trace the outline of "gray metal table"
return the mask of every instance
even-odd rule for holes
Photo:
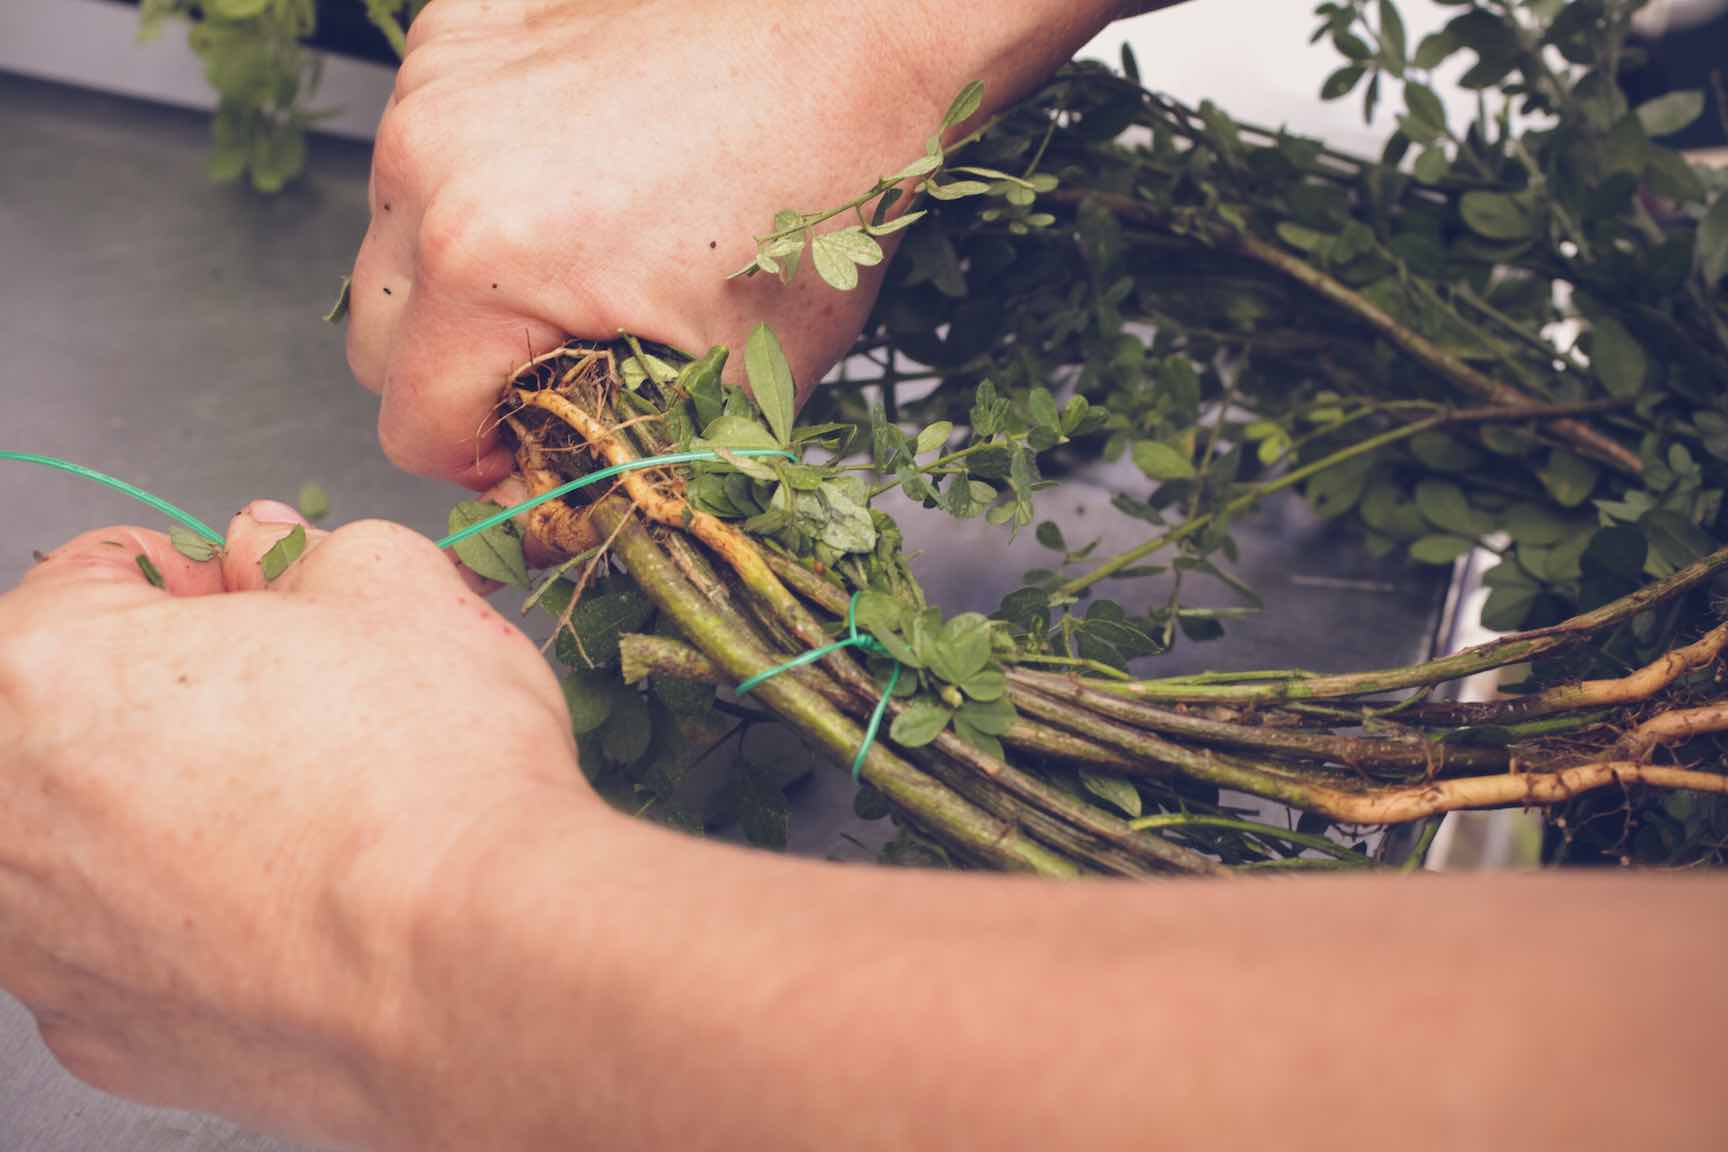
[[[441,526],[455,491],[394,472],[374,448],[374,401],[351,384],[337,333],[319,321],[365,227],[366,148],[319,139],[305,183],[272,201],[205,180],[206,121],[197,115],[0,75],[0,344],[7,352],[0,406],[0,442],[98,466],[161,492],[216,524],[253,496],[291,498],[303,480],[319,479],[334,495],[336,519],[383,515],[432,532]],[[1442,592],[1438,583],[1368,559],[1287,500],[1239,530],[1245,576],[1279,611],[1262,621],[1240,624],[1223,643],[1180,648],[1160,670],[1257,665],[1343,669],[1392,658],[1426,652]],[[209,1119],[141,1108],[88,1091],[59,1070],[39,1043],[27,1012],[0,993],[0,1152],[248,1152],[282,1147]],[[993,609],[1023,570],[1048,560],[1027,533],[1011,544],[1001,530],[915,513],[902,517],[931,596],[951,609]],[[72,478],[0,464],[0,505],[7,510],[0,545],[0,590],[15,584],[32,554],[88,527],[150,518],[125,499]],[[843,772],[818,770],[794,794],[793,850],[816,855],[847,855],[851,838],[880,839],[880,826],[860,826],[850,815],[850,784]],[[1071,486],[1046,498],[1074,502],[1106,548],[1139,539],[1139,527],[1114,514],[1103,489]]]

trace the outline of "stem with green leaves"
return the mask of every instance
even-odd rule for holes
[[[870,748],[861,775],[928,831],[971,857],[999,868],[1058,876],[1077,875],[1075,864],[970,803],[877,743]],[[713,611],[710,601],[691,586],[625,500],[613,497],[599,504],[593,513],[600,528],[614,539],[614,548],[641,589],[710,660],[740,682],[782,662]],[[810,688],[794,677],[778,676],[763,683],[755,691],[762,700],[843,762],[850,762],[864,736],[861,729]]]

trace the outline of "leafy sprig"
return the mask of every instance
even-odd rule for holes
[[[1058,183],[1052,174],[1031,172],[1021,176],[977,165],[949,165],[949,153],[976,138],[976,133],[944,148],[943,135],[974,117],[982,106],[985,85],[975,80],[959,92],[935,132],[926,139],[924,154],[895,173],[877,180],[870,188],[835,208],[806,212],[786,208],[775,214],[771,231],[755,238],[757,255],[729,278],[748,277],[764,271],[790,283],[807,254],[818,275],[835,290],[848,291],[858,286],[859,268],[876,267],[885,257],[878,240],[908,228],[926,215],[927,209],[909,207],[896,217],[887,215],[905,195],[904,188],[911,181],[911,206],[923,196],[943,202],[978,196],[1000,197],[1004,205],[988,210],[991,219],[1001,219],[1020,233],[1055,222],[1051,214],[1030,211],[1038,193],[1053,191]],[[817,228],[849,212],[856,216],[857,223],[821,232]]]

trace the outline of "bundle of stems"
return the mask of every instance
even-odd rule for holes
[[[858,771],[902,819],[966,865],[1056,875],[1228,872],[1234,868],[1356,868],[1384,864],[1358,845],[1246,817],[1218,796],[1241,793],[1358,829],[1425,821],[1454,810],[1555,805],[1596,789],[1673,789],[1728,795],[1728,775],[1675,762],[1670,751],[1700,734],[1728,731],[1728,698],[1709,698],[1728,636],[1725,623],[1621,678],[1570,683],[1484,705],[1438,705],[1426,697],[1437,686],[1591,642],[1654,607],[1698,589],[1728,565],[1725,548],[1629,595],[1562,622],[1405,667],[1327,676],[1298,671],[1219,673],[1137,681],[1107,667],[1051,670],[1043,660],[1008,656],[1007,691],[1017,713],[996,757],[947,730],[922,748],[900,748],[885,736],[870,743]],[[732,686],[831,642],[847,617],[850,594],[834,575],[686,502],[682,477],[668,467],[624,472],[614,488],[584,504],[550,503],[537,509],[526,529],[542,549],[619,565],[658,609],[669,630],[621,638],[621,672],[631,685],[657,678]],[[519,377],[506,422],[516,440],[520,472],[537,492],[600,466],[623,464],[665,451],[653,418],[620,417],[611,357],[585,354],[576,369],[548,375],[539,361]],[[837,652],[762,682],[747,699],[772,711],[844,766],[852,763],[885,688],[850,651]],[[1128,779],[1162,811],[1133,819],[1070,783],[1077,771]],[[889,716],[907,706],[890,698]]]

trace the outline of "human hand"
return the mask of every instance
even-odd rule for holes
[[[804,392],[842,356],[864,321],[879,285],[879,268],[849,294],[836,293],[808,273],[787,287],[768,277],[729,281],[779,208],[819,209],[842,203],[915,156],[957,90],[973,78],[987,81],[987,111],[1036,83],[1118,12],[1117,0],[1024,0],[1011,4],[935,0],[903,12],[835,0],[743,4],[742,0],[435,0],[414,21],[393,97],[378,132],[370,193],[373,216],[353,273],[348,336],[349,362],[361,383],[382,395],[380,438],[387,456],[409,470],[486,489],[511,472],[511,461],[485,426],[512,368],[570,336],[610,340],[621,330],[695,352],[719,342],[737,348],[758,321],[775,327]]]
[[[198,565],[177,554],[162,535],[126,527],[89,533],[53,553],[0,601],[0,984],[34,1011],[46,1043],[74,1074],[100,1088],[148,1102],[208,1110],[321,1143],[381,1143],[389,1107],[379,1101],[404,1022],[396,1019],[417,914],[452,888],[433,874],[468,837],[522,804],[604,814],[579,777],[560,689],[532,643],[466,588],[453,565],[426,540],[396,525],[366,522],[315,537],[304,556],[265,591],[259,556],[289,529],[290,509],[259,503],[233,521],[224,559]],[[151,587],[135,558],[151,558],[168,587]]]

